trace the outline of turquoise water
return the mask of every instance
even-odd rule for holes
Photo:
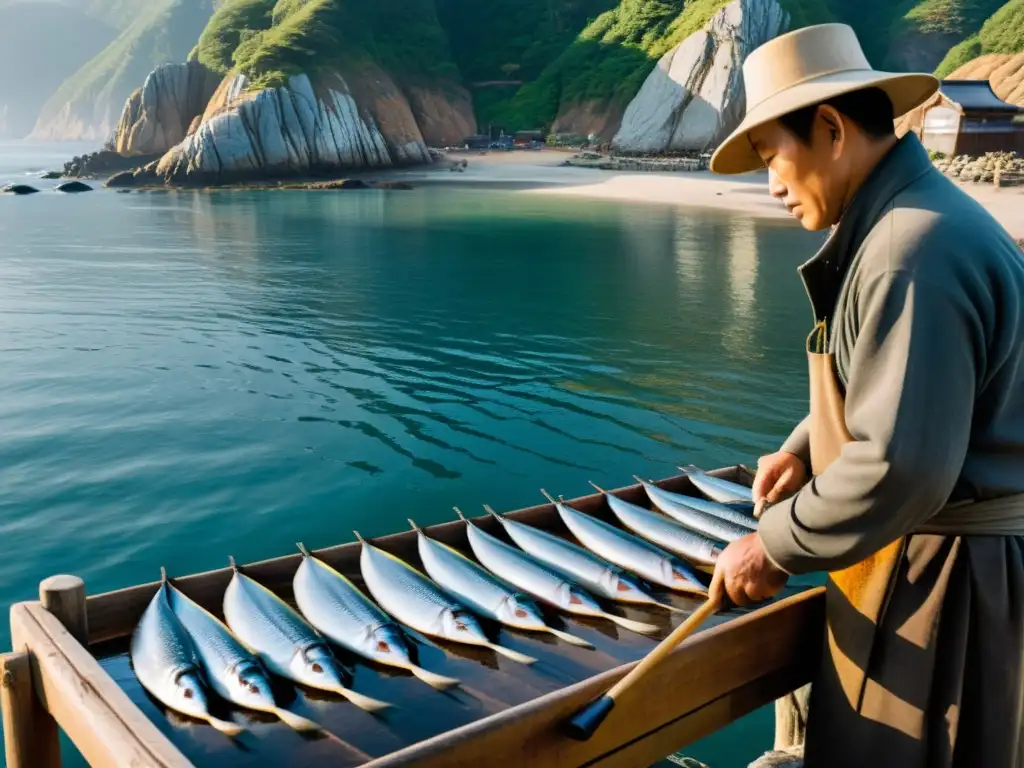
[[[682,461],[711,466],[748,462],[777,445],[806,407],[802,343],[811,314],[793,269],[819,242],[788,223],[674,207],[573,200],[521,193],[427,187],[408,192],[246,192],[0,196],[0,608],[35,595],[38,580],[59,571],[79,574],[93,593],[155,579],[162,564],[174,575],[224,566],[230,553],[243,562],[292,552],[295,540],[319,547],[405,528],[411,513],[422,525],[451,519],[450,507],[508,509],[538,503],[540,486],[571,497],[588,491],[587,479],[613,487],[628,484],[633,473],[666,476]],[[716,767],[740,765],[769,746],[770,722],[763,714],[686,751]],[[56,164],[67,149],[0,147],[0,184]],[[2,622],[0,647],[9,647],[9,633]]]

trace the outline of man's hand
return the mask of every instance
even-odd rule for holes
[[[752,533],[731,543],[718,558],[709,594],[713,596],[724,589],[730,600],[737,606],[743,606],[769,599],[779,593],[788,579],[788,575],[774,565],[768,557],[758,534]]]
[[[758,460],[758,467],[752,489],[752,493],[756,511],[755,515],[759,518],[765,504],[774,504],[797,492],[806,484],[809,478],[806,466],[800,458],[794,454],[782,451],[762,457]]]

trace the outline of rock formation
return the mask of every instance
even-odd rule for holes
[[[197,129],[160,159],[156,174],[167,182],[213,184],[251,179],[318,174],[340,169],[373,168],[431,162],[429,151],[406,97],[386,72],[368,64],[356,72],[320,77],[315,84],[305,74],[291,77],[287,86],[257,91],[246,91],[247,80],[243,74],[227,77],[210,102]]]
[[[715,147],[738,125],[746,106],[742,82],[742,63],[751,51],[788,29],[790,18],[777,0],[734,0],[714,14],[704,29],[694,34],[663,56],[625,112],[620,129],[613,141],[613,148],[623,152],[652,152],[702,151]]]
[[[981,56],[957,69],[949,75],[947,79],[978,80],[988,80],[995,94],[1004,101],[1024,107],[1024,51],[1015,55],[1005,54],[989,54]]]
[[[188,134],[195,119],[202,115],[222,78],[194,60],[184,64],[167,64],[159,66],[147,77],[143,86],[131,95],[124,106],[114,140],[114,148],[120,154],[126,156],[144,156],[164,153],[182,141]]]

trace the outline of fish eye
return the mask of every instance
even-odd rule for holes
[[[319,674],[323,674],[324,670],[322,666],[318,663],[314,663],[312,666],[312,672]]]
[[[570,603],[575,605],[582,604],[582,602],[579,597],[575,594],[571,593],[570,596]]]
[[[388,643],[384,641],[378,641],[377,645],[377,649],[379,652],[386,653],[390,652],[390,647]]]
[[[467,626],[464,624],[460,622],[456,621],[455,623],[456,629],[460,631],[464,631],[467,630]]]
[[[527,612],[521,608],[517,608],[514,614],[518,617],[524,618],[528,616]]]
[[[249,687],[249,692],[253,694],[259,694],[260,690],[258,686],[254,684],[250,684]]]
[[[627,592],[631,590],[631,586],[620,580],[617,584],[617,591],[622,592]]]
[[[190,688],[186,688],[183,693],[184,698],[188,699],[192,699],[194,697],[194,693],[192,689]]]

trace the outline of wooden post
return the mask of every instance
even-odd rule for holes
[[[67,575],[59,575],[48,578],[39,584],[41,605],[57,618],[74,638],[84,647],[88,647],[88,620],[86,606],[85,582],[79,577]]]
[[[31,656],[27,653],[0,654],[0,712],[2,716],[6,761],[7,768],[58,768],[61,764],[58,729],[55,721],[43,708],[37,697],[31,671]]]

